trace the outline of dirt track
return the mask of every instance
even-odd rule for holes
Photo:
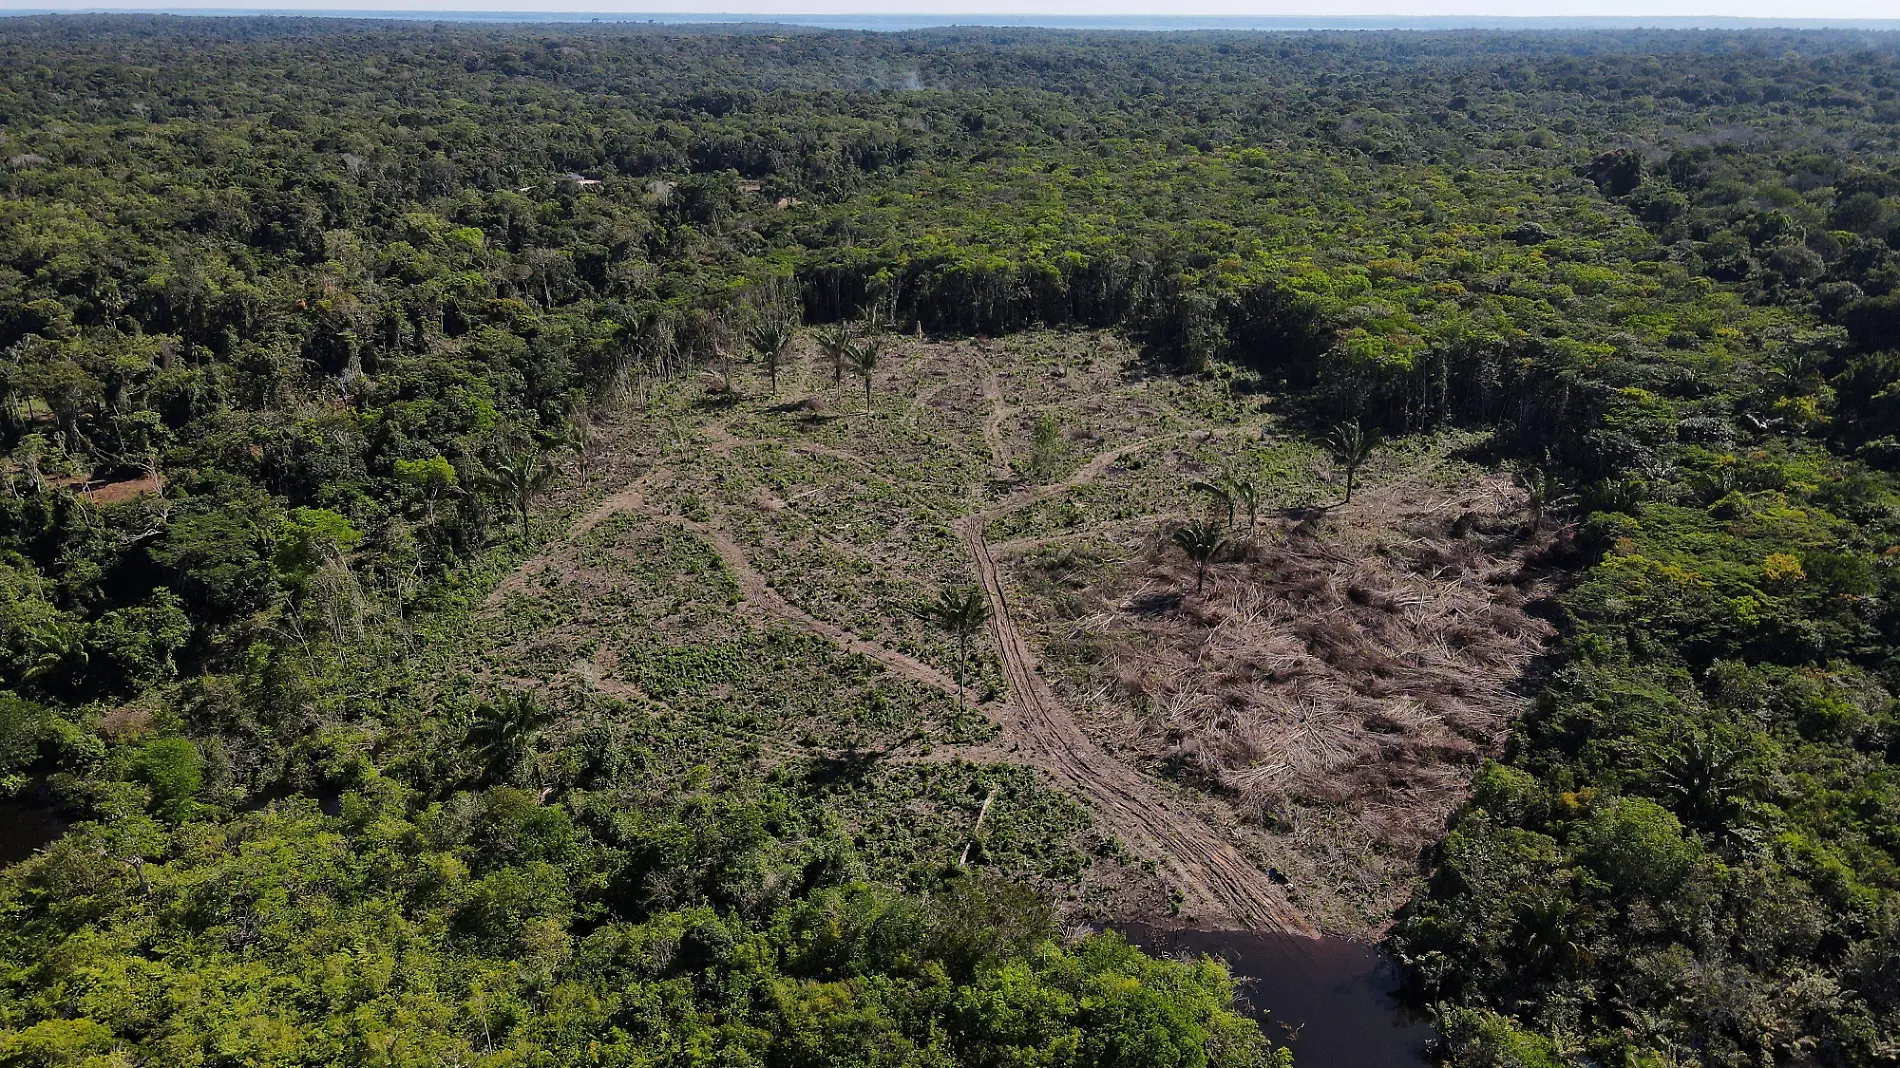
[[[1127,444],[1098,454],[1062,483],[1020,493],[992,508],[967,516],[956,523],[991,608],[991,627],[1010,689],[1014,722],[1009,724],[1026,758],[1086,800],[1098,818],[1141,853],[1160,860],[1183,897],[1183,910],[1202,922],[1312,936],[1318,933],[1278,887],[1209,825],[1132,768],[1113,757],[1086,735],[1038,672],[1036,660],[1012,615],[1003,581],[982,531],[997,518],[1095,479],[1122,458],[1159,442],[1187,436],[1178,432]],[[1000,470],[1008,466],[1000,449],[993,459]]]
[[[754,569],[738,544],[720,529],[651,511],[644,511],[655,518],[678,524],[701,535],[712,545],[727,567],[735,573],[745,600],[773,615],[819,634],[848,650],[875,661],[900,676],[956,696],[960,691],[955,681],[941,672],[901,652],[880,644],[862,639],[833,624],[825,622],[794,606],[771,588],[766,578]]]
[[[1015,743],[1007,758],[1039,768],[1087,802],[1102,826],[1140,854],[1158,861],[1182,897],[1182,911],[1202,924],[1316,936],[1316,930],[1278,887],[1189,805],[1108,753],[1088,737],[1039,674],[1035,657],[1012,616],[1002,578],[982,532],[994,519],[1090,482],[1129,454],[1201,431],[1183,431],[1148,437],[1098,453],[1063,482],[1024,490],[955,522],[991,608],[991,625],[1009,689],[1008,708],[1001,710],[1006,741]],[[568,542],[619,512],[634,512],[688,529],[707,540],[736,578],[746,601],[761,611],[821,635],[907,679],[956,695],[957,683],[942,672],[906,654],[863,638],[815,617],[787,601],[751,563],[740,545],[720,527],[665,513],[645,502],[645,487],[666,468],[662,464],[606,498],[575,521]],[[994,376],[986,370],[983,387],[991,411],[983,427],[995,474],[1004,479],[1013,473],[1001,425],[1008,411]],[[526,577],[550,561],[543,556],[529,562],[502,583],[488,601],[492,606],[525,585]],[[740,443],[721,424],[707,431],[715,451],[725,452]],[[1219,433],[1254,432],[1250,426]]]
[[[1085,799],[1098,817],[1139,852],[1161,860],[1184,897],[1184,909],[1201,922],[1230,922],[1245,928],[1314,935],[1315,931],[1265,875],[1203,821],[1168,799],[1154,784],[1107,753],[1086,736],[1038,675],[1033,657],[1011,617],[1000,575],[973,517],[959,524],[992,610],[991,624],[1011,690],[1015,732],[1032,762]]]

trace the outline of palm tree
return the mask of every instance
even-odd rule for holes
[[[981,592],[976,587],[970,587],[960,593],[947,590],[940,592],[938,599],[919,608],[919,615],[957,638],[959,655],[956,678],[960,703],[963,697],[964,677],[969,657],[970,642],[990,617],[991,611]]]
[[[1540,974],[1589,963],[1590,955],[1583,939],[1582,913],[1560,894],[1546,893],[1519,907],[1518,916],[1521,944],[1535,971]]]
[[[718,365],[721,379],[720,393],[728,399],[732,399],[734,395],[731,346],[723,341],[713,343],[714,358]]]
[[[90,659],[86,644],[86,625],[78,619],[54,618],[45,621],[41,626],[26,633],[22,644],[30,664],[21,675],[22,681],[32,681],[55,674],[66,668],[83,671]]]
[[[1747,770],[1744,751],[1721,739],[1698,730],[1679,735],[1670,746],[1660,749],[1655,781],[1662,791],[1675,801],[1673,808],[1685,818],[1685,822],[1699,829],[1720,833],[1733,826],[1746,809]]]
[[[1778,396],[1794,396],[1811,392],[1823,383],[1822,375],[1823,357],[1820,351],[1806,347],[1784,350],[1771,357],[1771,363],[1762,373],[1772,392]]]
[[[1574,495],[1559,494],[1555,481],[1541,468],[1527,465],[1519,468],[1514,472],[1516,482],[1526,493],[1526,505],[1531,515],[1534,529],[1541,529],[1549,513],[1576,501]],[[1732,486],[1725,486],[1710,499],[1720,499]]]
[[[876,337],[866,337],[852,342],[846,352],[851,365],[863,382],[866,396],[866,414],[870,414],[872,407],[872,392],[873,378],[881,356],[882,340]]]
[[[768,372],[772,392],[776,393],[779,373],[793,337],[792,328],[786,320],[773,316],[754,323],[747,331],[747,341],[759,355]]]
[[[546,454],[538,448],[530,447],[506,452],[492,465],[484,480],[511,504],[518,514],[523,541],[528,537],[528,520],[531,507],[535,499],[546,486],[554,473],[546,458]]]
[[[1224,528],[1220,525],[1205,519],[1195,519],[1173,531],[1172,540],[1197,567],[1196,595],[1203,590],[1207,567],[1227,545]]]
[[[1346,481],[1344,503],[1350,502],[1355,484],[1357,471],[1369,456],[1374,444],[1374,438],[1362,429],[1356,420],[1337,425],[1326,443],[1336,461],[1346,469]]]
[[[534,742],[553,717],[527,692],[512,692],[492,703],[484,702],[476,707],[466,735],[467,745],[481,763],[485,780],[505,779],[533,752]]]
[[[873,299],[864,306],[861,331],[864,336],[873,337],[889,332],[895,323],[894,306],[882,299]]]
[[[1621,512],[1627,515],[1634,515],[1643,510],[1643,503],[1649,499],[1649,484],[1638,478],[1599,478],[1583,493],[1584,509],[1594,512]]]
[[[851,327],[846,323],[836,323],[818,330],[814,339],[830,361],[834,376],[834,391],[842,390],[842,379],[854,337]]]
[[[1235,526],[1237,507],[1244,507],[1247,513],[1246,538],[1251,540],[1257,521],[1262,498],[1260,488],[1250,480],[1233,478],[1224,474],[1213,480],[1195,480],[1187,483],[1186,488],[1190,493],[1204,493],[1211,497],[1217,509],[1224,513],[1227,527]]]
[[[1724,498],[1741,487],[1742,482],[1736,467],[1730,464],[1722,464],[1709,471],[1690,474],[1690,482],[1703,503],[1711,504]],[[1532,501],[1534,516],[1541,519],[1544,510],[1549,508],[1548,502],[1542,510],[1535,507],[1540,504],[1534,491]]]

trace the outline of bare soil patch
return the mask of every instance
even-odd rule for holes
[[[146,475],[120,480],[94,480],[73,476],[60,476],[47,479],[47,484],[57,489],[71,489],[80,497],[93,504],[114,504],[161,492],[162,484],[156,477]]]
[[[1421,856],[1466,794],[1477,762],[1500,751],[1511,722],[1524,706],[1523,676],[1554,631],[1530,610],[1549,593],[1517,491],[1501,476],[1491,475],[1452,488],[1412,479],[1366,491],[1345,508],[1267,521],[1211,568],[1199,593],[1194,568],[1166,538],[1165,523],[1148,527],[1126,564],[1098,567],[1094,582],[1075,577],[1086,565],[1061,546],[1031,551],[1019,572],[1024,583],[1070,617],[1051,624],[1051,660],[1064,661],[1073,702],[1089,707],[1091,732],[1117,742],[1134,761],[1226,797],[1269,841],[1267,850],[1293,879],[1300,901],[1333,927],[1383,923],[1409,892]]]

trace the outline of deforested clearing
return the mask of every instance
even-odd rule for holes
[[[1017,566],[1024,585],[1045,593],[1051,655],[1093,732],[1144,766],[1222,797],[1266,842],[1302,905],[1352,930],[1377,921],[1410,893],[1420,854],[1441,835],[1482,757],[1499,755],[1512,721],[1525,709],[1527,674],[1555,632],[1538,607],[1551,594],[1551,576],[1536,560],[1551,538],[1531,522],[1522,491],[1505,475],[1480,472],[1451,483],[1413,476],[1364,489],[1349,504],[1296,510],[1237,525],[1197,591],[1196,568],[1167,537],[1167,520],[1150,525],[1122,545],[1073,541],[1034,549]]]

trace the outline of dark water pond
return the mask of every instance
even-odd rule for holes
[[[43,783],[37,783],[17,796],[0,801],[0,866],[10,865],[25,859],[59,838],[68,826],[54,798]]]
[[[1205,954],[1224,959],[1242,983],[1242,995],[1274,1041],[1289,1045],[1299,1068],[1418,1068],[1429,1063],[1427,1053],[1435,1035],[1431,1027],[1394,997],[1403,977],[1396,963],[1375,947],[1336,938],[1311,939],[1245,932],[1222,932],[1125,924],[1116,926],[1132,943],[1156,954]]]

